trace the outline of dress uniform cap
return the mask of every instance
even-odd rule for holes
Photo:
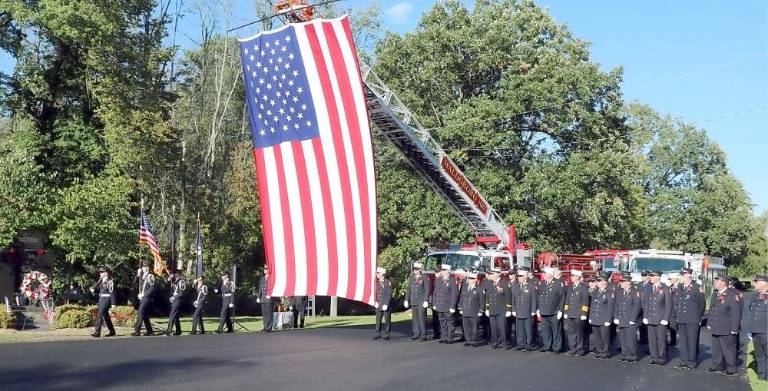
[[[380,274],[386,273],[386,269],[382,267],[377,267],[376,272],[378,273],[382,273]]]
[[[555,270],[554,268],[550,267],[546,267],[542,269],[543,272],[549,274],[553,274]]]
[[[477,277],[477,273],[473,272],[469,272],[471,273],[467,273],[467,278],[474,279],[478,278]]]
[[[582,277],[583,276],[583,272],[580,270],[573,270],[569,272],[571,273],[570,274],[574,276]]]
[[[102,273],[107,272],[108,274],[109,270],[107,268],[102,266],[103,267],[99,267],[99,272]]]
[[[489,271],[491,273],[500,273],[501,271],[501,269],[496,267],[492,267],[494,268],[490,268]]]
[[[227,276],[229,275],[228,271],[222,271],[221,274],[221,276]]]
[[[631,281],[634,282],[641,282],[642,280],[642,275],[639,273],[631,273]]]
[[[413,269],[421,269],[423,268],[423,264],[419,262],[413,262],[413,266],[412,264]]]
[[[730,278],[728,276],[724,275],[719,275],[715,277],[714,276],[714,280],[721,280],[727,283],[730,282]]]
[[[442,270],[445,270],[450,271],[451,269],[451,265],[447,264],[442,264],[441,267]]]
[[[659,276],[659,278],[662,274],[662,272],[660,271],[649,271],[648,274],[650,276]]]
[[[520,271],[529,272],[530,270],[530,268],[526,266],[523,266],[518,269]]]
[[[649,276],[649,271],[645,270],[644,269],[641,273],[641,276],[644,277]]]
[[[680,273],[669,273],[668,276],[668,278],[680,278]]]
[[[756,281],[761,281],[768,282],[768,275],[756,275],[753,280],[753,281],[758,282]]]
[[[518,269],[516,275],[519,276],[527,276],[528,272],[525,270],[521,269]]]
[[[679,272],[682,274],[691,274],[693,273],[692,269],[688,268],[684,268]]]
[[[632,276],[628,273],[622,273],[621,277],[621,281],[632,281]]]

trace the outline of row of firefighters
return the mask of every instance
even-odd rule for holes
[[[433,338],[442,343],[453,344],[455,331],[461,330],[465,346],[478,346],[486,344],[492,349],[534,350],[534,328],[539,329],[540,343],[536,350],[558,354],[566,347],[568,355],[583,356],[592,348],[596,359],[609,359],[612,334],[618,336],[622,362],[638,362],[638,341],[649,344],[649,365],[663,366],[667,361],[668,331],[680,349],[680,362],[674,367],[682,369],[694,369],[698,363],[700,327],[706,326],[711,335],[712,366],[707,371],[728,375],[736,375],[739,332],[748,333],[754,342],[759,376],[766,380],[766,336],[768,332],[768,276],[755,276],[755,291],[744,295],[733,287],[734,280],[726,276],[717,277],[708,312],[703,289],[694,281],[690,269],[682,269],[678,278],[662,284],[660,271],[645,271],[637,282],[627,273],[615,284],[607,273],[585,281],[579,270],[570,271],[570,281],[563,281],[557,268],[545,268],[539,281],[527,267],[513,270],[508,277],[500,269],[491,269],[481,281],[475,272],[452,271],[450,265],[441,265],[434,279],[423,273],[422,264],[415,262],[408,280],[403,305],[412,309],[413,340],[427,341],[426,315],[428,307],[433,309]],[[376,318],[376,339],[389,339],[393,298],[392,284],[384,268],[378,268],[375,300]],[[487,342],[478,330],[483,323],[490,329]]]

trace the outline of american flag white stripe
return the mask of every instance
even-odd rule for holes
[[[371,137],[361,82],[347,17],[292,25],[244,40],[241,49],[254,142],[254,149],[264,225],[265,249],[271,274],[269,291],[275,296],[326,294],[372,303],[376,252],[376,204]],[[297,65],[282,60],[299,52],[298,65],[292,75],[306,86],[305,93],[316,128],[314,137],[309,122],[294,134],[285,124],[291,125],[291,115],[282,111],[291,106],[270,88],[281,86],[279,65]],[[286,89],[294,95],[302,95],[303,91]]]

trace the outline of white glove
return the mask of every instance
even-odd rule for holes
[[[611,323],[610,322],[606,322],[605,321],[604,326],[606,326],[606,327],[611,325]]]
[[[143,299],[144,295],[144,293],[139,293],[138,295],[138,299],[141,300]]]
[[[753,339],[752,333],[748,333],[748,339],[751,340]]]
[[[214,287],[214,291],[217,295],[219,293],[219,289],[215,288]]]
[[[478,316],[482,316],[483,314],[482,310],[481,312],[480,310],[478,313]]]
[[[631,325],[635,325],[635,322],[631,321],[629,321],[630,326]]]
[[[647,318],[643,318],[642,322],[647,325],[648,324],[648,320]]]
[[[267,294],[266,299],[271,299],[271,297],[272,296],[268,295]]]
[[[230,303],[229,306],[229,308],[234,308],[234,304],[232,303]]]
[[[293,306],[289,306],[289,311],[293,311]]]
[[[174,302],[174,298],[172,297],[170,297],[169,300],[170,303],[173,303]]]
[[[377,302],[374,303],[374,308],[378,309],[379,307],[379,303]]]
[[[512,313],[513,312],[507,311],[505,313],[505,317],[511,317]]]
[[[540,317],[541,315],[540,314],[540,310],[537,310],[535,314]]]
[[[669,324],[667,320],[661,320],[660,323],[662,325],[667,326]]]
[[[406,299],[406,301],[404,301],[404,306],[405,308],[409,308],[409,303]]]
[[[388,309],[388,305],[382,305],[382,309],[383,311],[387,311]]]
[[[731,331],[732,336],[733,335],[737,335],[738,333],[739,332]]]
[[[463,315],[463,311],[461,310],[459,311],[460,315]]]
[[[137,271],[137,276],[141,276],[142,272],[142,270],[140,267]]]
[[[111,305],[110,309],[112,310],[115,309],[116,306],[115,305]]]
[[[613,322],[614,324],[619,325],[620,322],[619,319],[614,319]]]
[[[538,311],[534,313],[531,313],[531,316],[537,316],[538,312]]]
[[[193,304],[194,307],[198,307],[198,303],[199,305],[198,301],[194,301]]]
[[[94,288],[89,288],[90,292],[93,293],[95,292]]]
[[[490,314],[489,310],[485,310],[485,314],[486,316],[490,316]]]
[[[556,315],[556,317],[559,321],[563,316],[563,312],[562,311],[558,311]]]
[[[258,303],[262,302],[259,300],[261,299],[257,297],[257,301],[256,299],[257,303]]]
[[[581,315],[580,318],[580,320],[585,321],[583,320],[587,320],[587,316],[585,315]]]
[[[517,316],[515,311],[514,311],[511,313],[513,314],[511,315],[516,317]]]
[[[455,313],[455,309],[449,309],[449,311],[451,314]]]
[[[424,301],[422,305],[423,307],[424,308],[428,308],[428,302],[426,301]]]

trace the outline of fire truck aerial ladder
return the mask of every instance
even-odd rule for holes
[[[385,84],[367,64],[361,62],[361,67],[365,96],[371,120],[381,133],[396,146],[410,166],[424,178],[432,189],[442,196],[473,232],[478,243],[489,244],[508,249],[513,255],[518,247],[515,237],[514,226],[508,226],[477,189],[391,89]],[[308,4],[306,0],[282,0],[275,4],[275,14],[287,23],[299,23],[311,20],[314,15],[313,6]]]

